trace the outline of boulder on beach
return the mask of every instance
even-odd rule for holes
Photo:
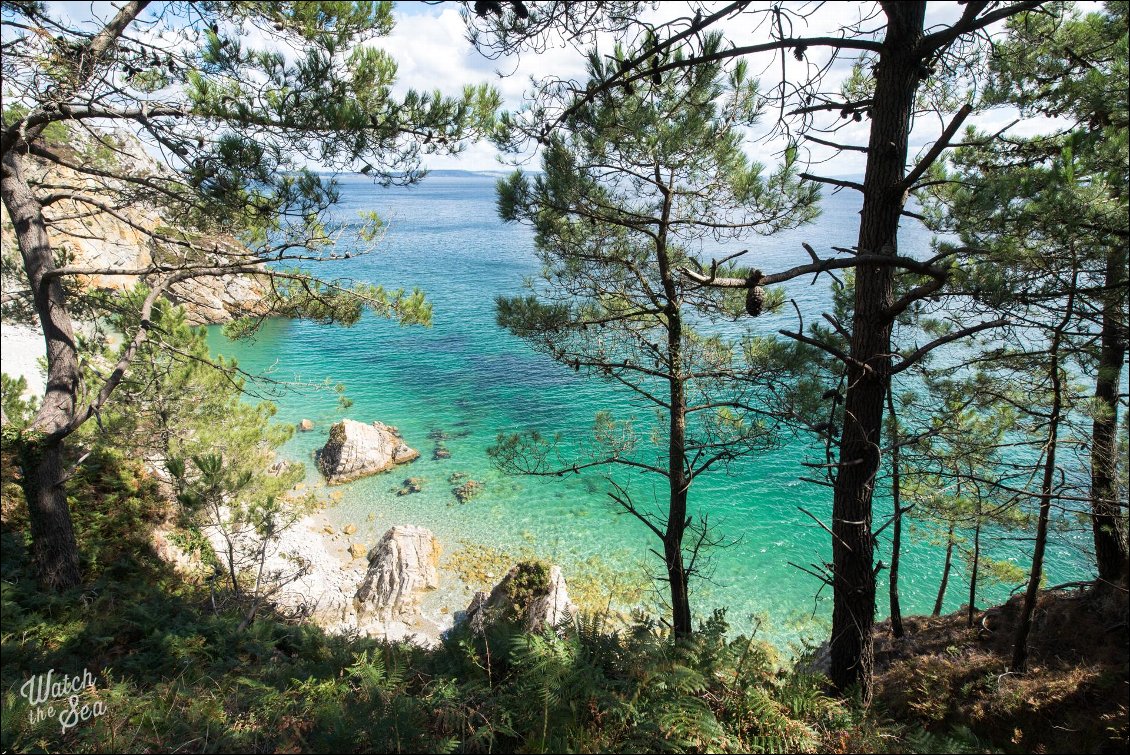
[[[388,530],[368,555],[369,567],[355,595],[354,604],[359,617],[375,614],[379,620],[389,620],[413,615],[417,612],[420,593],[438,588],[438,565],[441,548],[433,533],[425,528],[412,525],[401,525]]]
[[[317,454],[317,464],[329,484],[338,484],[385,471],[395,466],[418,458],[419,452],[407,446],[395,428],[376,421],[370,425],[348,419],[344,419],[331,427],[327,443]]]
[[[488,626],[498,621],[508,621],[521,624],[527,632],[540,632],[546,627],[555,627],[576,613],[576,607],[568,596],[566,583],[559,567],[538,561],[524,561],[515,565],[489,593],[477,592],[462,619],[475,631],[481,632]]]

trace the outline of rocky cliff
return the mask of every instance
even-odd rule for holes
[[[103,207],[62,197],[45,208],[52,245],[66,264],[87,268],[128,270],[150,267],[161,253],[149,234],[156,230],[175,233],[158,207],[143,201],[129,201],[130,191],[123,183],[29,158],[28,180],[34,185],[49,186],[60,195],[81,194],[97,200]],[[185,307],[190,322],[197,325],[224,322],[243,315],[261,313],[264,287],[252,277],[230,275],[221,277],[201,277],[173,285],[167,298]],[[116,172],[126,169],[134,177],[171,178],[169,169],[149,155],[136,137],[122,130],[98,134],[97,138],[70,128],[63,139],[59,134],[49,146],[71,163]],[[79,286],[105,290],[123,290],[135,286],[139,277],[128,275],[100,274],[77,277]],[[0,214],[0,251],[6,259],[18,259],[19,254],[12,221],[6,211]],[[22,281],[4,280],[4,291],[23,289]],[[224,247],[237,243],[232,238],[216,239]]]

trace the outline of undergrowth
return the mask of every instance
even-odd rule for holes
[[[941,740],[914,727],[883,722],[825,691],[823,678],[779,667],[773,649],[755,638],[728,639],[724,612],[715,613],[690,642],[677,643],[649,620],[616,632],[591,615],[544,634],[526,634],[512,624],[493,625],[484,635],[456,632],[435,649],[334,635],[266,613],[242,631],[239,606],[213,608],[213,596],[203,584],[188,584],[153,553],[148,532],[167,517],[166,506],[139,465],[111,452],[93,453],[68,484],[86,579],[83,588],[59,595],[40,591],[31,574],[25,518],[9,460],[4,463],[5,514],[2,533],[3,751],[484,752],[668,751],[672,752],[965,751],[984,751],[973,739]],[[36,710],[19,691],[28,679],[53,669],[56,677],[91,671],[97,683],[80,694],[80,704],[100,703],[102,712],[63,731],[57,716],[34,720]]]

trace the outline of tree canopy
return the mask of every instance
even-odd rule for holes
[[[428,312],[420,294],[406,295],[347,280],[325,281],[309,270],[310,263],[357,253],[334,245],[343,227],[330,213],[340,197],[335,181],[315,170],[352,168],[386,183],[411,183],[422,177],[422,155],[456,152],[492,127],[499,96],[487,86],[469,87],[453,98],[436,91],[393,94],[396,63],[371,42],[392,29],[391,2],[154,3],[131,0],[105,18],[81,21],[36,2],[4,3],[3,128],[0,132],[0,194],[14,227],[21,260],[7,267],[27,284],[4,301],[35,314],[46,336],[48,367],[47,389],[33,422],[19,437],[38,563],[47,584],[65,588],[79,583],[78,560],[64,497],[57,484],[62,475],[61,441],[103,408],[153,328],[153,305],[169,288],[194,279],[240,274],[257,278],[264,290],[264,314],[311,315],[321,321],[355,322],[364,307],[411,322],[427,320]],[[81,355],[74,333],[74,316],[83,309],[75,277],[102,273],[144,278],[148,288],[133,328],[102,383],[83,393]],[[69,264],[58,245],[62,218],[74,213],[107,215],[141,233],[153,246],[152,262],[132,269],[101,269]],[[158,166],[151,167],[106,131],[107,126],[126,126],[160,153]],[[156,206],[165,222],[151,227],[130,220],[126,207]],[[39,177],[43,169],[67,177],[56,182]]]
[[[601,412],[594,421],[594,446],[585,458],[568,461],[555,454],[555,444],[538,433],[502,439],[492,452],[503,467],[540,475],[614,465],[667,478],[668,501],[653,511],[633,498],[631,481],[612,481],[611,497],[661,539],[675,632],[680,637],[691,633],[688,578],[702,567],[700,550],[720,540],[708,530],[707,518],[688,509],[688,493],[699,474],[778,443],[774,427],[809,411],[784,374],[805,362],[800,350],[750,336],[743,341],[720,336],[708,325],[781,304],[779,295],[767,301],[759,288],[749,302],[738,293],[705,286],[679,273],[723,241],[795,227],[816,216],[817,187],[801,183],[791,160],[770,173],[745,155],[743,129],[754,125],[760,116],[758,89],[741,61],[725,69],[721,63],[692,68],[639,85],[626,98],[602,98],[576,110],[550,140],[543,154],[544,173],[532,179],[520,171],[499,182],[498,205],[502,219],[531,224],[543,269],[531,296],[499,299],[499,323],[565,365],[610,379],[657,413],[654,424]],[[588,61],[593,82],[630,55],[618,48],[607,62],[595,51]],[[762,274],[745,267],[748,277]],[[688,530],[694,542],[683,543]]]

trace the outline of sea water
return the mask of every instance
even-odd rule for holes
[[[386,224],[386,234],[372,253],[319,268],[319,273],[397,288],[421,287],[435,308],[431,327],[404,327],[369,314],[351,328],[291,320],[267,320],[252,341],[230,342],[214,327],[208,336],[214,353],[236,358],[243,369],[268,379],[255,388],[278,403],[278,422],[314,421],[314,431],[294,434],[281,453],[307,465],[307,483],[316,488],[322,481],[312,461],[331,424],[344,417],[393,424],[422,457],[410,465],[344,485],[328,514],[338,525],[357,524],[354,540],[371,544],[393,524],[418,524],[434,531],[449,559],[468,546],[484,546],[514,557],[528,552],[561,565],[572,583],[599,572],[601,589],[659,612],[664,586],[655,580],[663,566],[651,551],[661,545],[642,524],[618,511],[599,472],[544,478],[508,476],[493,467],[487,451],[499,434],[536,428],[580,445],[589,434],[598,409],[652,423],[654,409],[632,400],[621,388],[554,362],[495,324],[495,296],[524,293],[523,281],[539,272],[529,229],[500,222],[495,211],[495,177],[476,174],[433,174],[417,187],[381,188],[362,176],[342,176],[340,218],[347,219],[362,211],[376,211]],[[784,436],[780,447],[708,472],[696,480],[690,494],[691,511],[704,514],[730,545],[708,551],[705,575],[691,584],[692,605],[700,618],[723,606],[733,627],[746,631],[755,621],[764,635],[783,646],[806,638],[823,639],[831,611],[831,590],[798,568],[831,561],[830,536],[799,508],[830,522],[831,490],[799,479],[813,474],[801,462],[822,456],[806,436]],[[800,242],[807,242],[824,256],[835,246],[852,246],[858,231],[859,197],[846,192],[825,196],[819,220],[798,230],[703,250],[707,258],[748,247],[743,263],[770,272],[809,262]],[[945,550],[912,524],[905,529],[899,593],[905,614],[932,610]],[[1087,573],[1085,533],[1076,533],[1053,545],[1047,567],[1050,584],[1080,578]],[[831,305],[830,278],[808,276],[786,284],[785,291],[810,323]],[[664,504],[665,480],[654,475],[631,477],[631,492],[636,503],[659,511]],[[900,235],[900,253],[918,256],[928,254],[932,236],[909,218]],[[755,320],[756,332],[767,335],[798,326],[793,306]],[[1030,542],[1005,540],[989,546],[993,556],[1028,563]],[[454,472],[485,484],[480,495],[460,505],[452,493]],[[967,598],[957,557],[945,608],[953,611]],[[1005,599],[1011,586],[989,586],[979,592],[981,606]],[[423,492],[400,496],[395,492],[406,477],[424,478]],[[889,519],[890,503],[881,493],[876,499],[875,526]],[[433,459],[434,439],[441,432],[451,458]],[[879,576],[878,613],[886,616],[886,572]],[[343,385],[352,405],[344,409],[326,382]],[[876,557],[889,562],[889,527],[881,536]],[[650,588],[643,593],[623,590],[625,585]]]

